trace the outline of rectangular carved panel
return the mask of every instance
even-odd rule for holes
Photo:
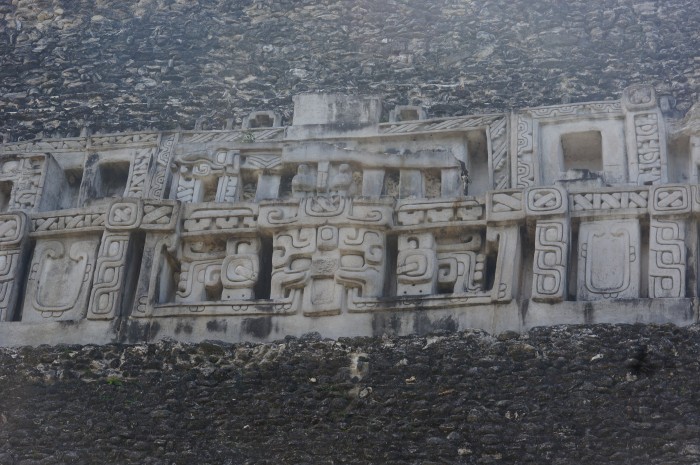
[[[581,224],[579,232],[579,246],[577,288],[577,300],[594,300],[638,298],[640,293],[640,237],[639,222],[635,220],[615,221],[605,221],[585,222]]]
[[[536,301],[560,302],[566,299],[567,289],[568,254],[570,237],[568,219],[548,221],[539,221],[536,226],[535,237],[535,248],[533,266],[532,298]]]
[[[678,298],[685,297],[686,263],[685,229],[685,220],[670,220],[653,218],[651,222],[649,258],[649,298]]]
[[[98,247],[100,241],[99,236],[77,238],[43,239],[37,241],[32,258],[22,313],[22,322],[28,322],[67,320],[77,320],[85,317]]]
[[[129,244],[129,233],[116,233],[104,232],[96,263],[92,289],[88,309],[88,319],[112,319],[117,313],[121,303],[124,281],[124,275]]]

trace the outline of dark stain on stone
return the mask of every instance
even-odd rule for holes
[[[58,321],[60,327],[70,327],[74,326],[78,324],[78,321],[74,320],[60,320],[62,321]]]
[[[208,331],[211,332],[221,332],[226,333],[227,331],[227,321],[225,320],[211,320],[207,322],[206,326]]]
[[[126,329],[125,334],[121,337],[122,341],[126,340],[127,343],[135,343],[142,342],[146,341],[149,333],[150,322],[143,322],[131,321],[128,325]]]
[[[593,303],[587,301],[584,305],[584,323],[587,324],[593,324],[594,318],[594,310]]]
[[[272,321],[270,316],[262,316],[264,317],[252,318],[248,318],[243,320],[242,325],[242,331],[245,333],[255,337],[259,339],[264,339],[271,333],[272,329]]]
[[[413,324],[413,332],[420,335],[424,335],[432,332],[441,331],[455,332],[458,328],[458,324],[450,315],[436,320],[431,320],[427,314],[422,312],[415,316]]]
[[[190,323],[184,322],[178,322],[174,330],[176,335],[178,335],[181,333],[188,334],[186,335],[191,335],[193,331],[193,329]]]
[[[529,299],[523,299],[523,300],[520,305],[521,319],[521,324],[524,324],[526,319],[529,307]]]
[[[154,340],[159,332],[161,328],[160,324],[156,321],[155,321],[151,323],[148,333],[148,340]]]
[[[374,336],[380,337],[385,334],[390,335],[396,335],[400,334],[401,324],[401,319],[400,315],[393,313],[378,313],[373,315],[372,322],[372,332]]]

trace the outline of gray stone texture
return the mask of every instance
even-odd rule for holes
[[[231,117],[240,125],[252,111],[263,109],[280,112],[288,125],[292,117],[292,96],[306,91],[381,94],[390,108],[397,104],[424,106],[431,117],[452,116],[560,103],[618,98],[623,87],[642,82],[653,84],[667,113],[683,114],[697,99],[699,72],[698,62],[700,10],[695,0],[657,0],[545,1],[519,0],[429,1],[416,0],[232,1],[224,0],[109,2],[86,0],[13,0],[0,3],[0,129],[13,140],[27,140],[42,132],[46,136],[77,136],[85,125],[94,132],[182,128],[223,129]]]
[[[11,465],[119,463],[124,464],[514,464],[695,464],[699,462],[700,406],[696,400],[700,387],[700,327],[622,325],[539,328],[522,335],[506,333],[496,338],[480,332],[394,338],[323,340],[310,337],[263,345],[206,343],[195,345],[166,342],[150,345],[68,346],[0,349],[0,463]]]

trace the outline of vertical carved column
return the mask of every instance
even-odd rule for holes
[[[215,201],[223,203],[226,202],[235,202],[239,200],[240,194],[240,156],[236,153],[230,153],[226,155],[227,161],[224,168],[224,173],[219,179],[217,187],[217,191]]]
[[[28,225],[26,214],[19,212],[0,215],[0,321],[10,321],[14,318],[17,306],[19,284],[16,280],[23,275],[28,250],[26,236]]]
[[[149,176],[148,195],[144,197],[156,199],[162,199],[164,195],[167,185],[167,181],[170,171],[170,167],[172,160],[175,146],[177,142],[179,134],[164,134],[161,136],[159,148],[156,156],[149,168]]]
[[[531,295],[534,301],[549,302],[560,302],[566,299],[567,293],[567,280],[570,233],[568,214],[568,201],[566,193],[563,189],[555,188],[531,188],[526,193],[526,209],[528,216],[536,218],[535,239],[535,248],[533,262],[533,278]]]
[[[567,291],[568,252],[569,246],[569,222],[565,218],[557,221],[538,221],[536,226],[535,239],[535,248],[533,268],[532,300],[539,301],[559,302],[566,299]]]
[[[486,242],[486,255],[491,257],[495,256],[495,270],[487,269],[488,273],[493,275],[493,284],[491,294],[491,300],[497,302],[508,302],[517,296],[517,289],[520,273],[520,263],[522,259],[520,228],[525,218],[525,196],[522,190],[512,189],[503,191],[490,191],[486,197],[486,215],[487,219]]]
[[[105,230],[102,237],[96,262],[87,314],[87,319],[111,319],[119,314],[124,284],[124,276],[130,241],[131,233],[140,226],[143,216],[143,201],[125,198],[116,201],[111,204],[106,217]]]
[[[661,112],[658,108],[654,88],[647,85],[635,85],[624,89],[622,101],[626,117],[626,139],[630,177],[630,181],[641,185],[667,183],[667,162],[665,129]]]
[[[280,300],[289,298],[297,305],[296,295],[302,291],[310,280],[312,264],[312,258],[317,249],[316,242],[317,236],[315,228],[303,227],[301,228],[289,229],[276,232],[273,238],[272,271],[271,278],[271,298]]]
[[[661,186],[652,190],[651,214],[649,244],[649,298],[678,298],[685,297],[686,287],[686,217],[691,212],[691,200],[688,186]]]
[[[159,201],[123,198],[117,200],[111,204],[108,212],[103,236],[98,257],[88,318],[93,319],[106,319],[115,317],[121,305],[121,295],[124,291],[124,275],[126,268],[129,248],[135,231],[143,231],[147,233],[137,282],[132,316],[148,316],[154,296],[152,282],[158,281],[158,262],[161,258],[163,244],[177,228],[179,209],[179,205],[176,201],[163,200]]]
[[[649,298],[677,298],[685,296],[686,264],[685,232],[686,226],[683,220],[664,220],[657,218],[652,218],[650,228],[649,273]]]
[[[489,126],[488,134],[491,174],[492,172],[492,183],[493,189],[499,190],[506,189],[511,186],[510,177],[510,170],[508,152],[508,129],[507,118],[504,117],[497,120]]]
[[[129,244],[130,234],[125,232],[119,233],[104,231],[95,267],[91,294],[88,307],[87,319],[111,319],[116,316],[121,305],[123,282]]]
[[[535,185],[537,179],[536,175],[535,166],[536,149],[535,145],[536,135],[535,123],[529,115],[523,114],[512,115],[512,126],[514,130],[513,144],[512,148],[515,155],[513,159],[512,182],[513,187],[522,188],[526,188]]]
[[[517,286],[519,281],[521,256],[521,246],[520,227],[517,225],[509,225],[507,226],[489,226],[487,229],[487,254],[497,253],[491,299],[495,302],[508,302],[517,296]]]
[[[148,182],[149,168],[156,150],[154,147],[143,148],[135,149],[133,161],[130,166],[130,170],[128,184],[125,193],[125,197],[138,198],[143,198],[147,196],[148,190]]]

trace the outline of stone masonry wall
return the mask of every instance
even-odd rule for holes
[[[429,116],[451,116],[577,101],[617,98],[624,86],[645,82],[653,85],[660,96],[666,96],[671,113],[683,114],[698,98],[700,34],[696,33],[700,14],[696,0],[602,0],[598,1],[470,0],[322,0],[144,0],[129,2],[94,0],[15,0],[0,2],[0,130],[12,140],[28,140],[41,133],[45,136],[76,136],[85,125],[93,131],[112,132],[127,130],[193,128],[198,117],[203,128],[225,128],[227,118],[240,119],[254,109],[278,110],[290,120],[292,95],[314,90],[381,94],[388,104],[422,104],[429,107]]]
[[[622,325],[535,329],[520,336],[506,332],[497,338],[478,332],[393,339],[290,339],[271,345],[176,344],[171,342],[130,346],[64,346],[0,350],[0,463],[10,465],[118,463],[123,464],[426,464],[696,464],[700,459],[700,327]]]
[[[521,336],[507,333],[496,338],[480,332],[388,339],[292,339],[269,345],[178,344],[38,347],[0,350],[0,464],[27,465],[67,463],[210,464],[354,464],[542,464],[691,464],[700,462],[700,338],[697,327],[619,326],[537,328]],[[618,98],[624,86],[646,82],[655,86],[667,116],[680,117],[698,100],[700,11],[695,0],[601,0],[597,1],[491,0],[322,0],[145,0],[126,2],[99,0],[12,0],[0,2],[0,130],[8,140],[26,140],[38,136],[76,136],[85,126],[93,132],[186,128],[216,129],[239,124],[246,114],[256,109],[277,110],[290,121],[293,95],[312,90],[382,94],[389,109],[395,104],[424,104],[433,118],[577,101]]]

